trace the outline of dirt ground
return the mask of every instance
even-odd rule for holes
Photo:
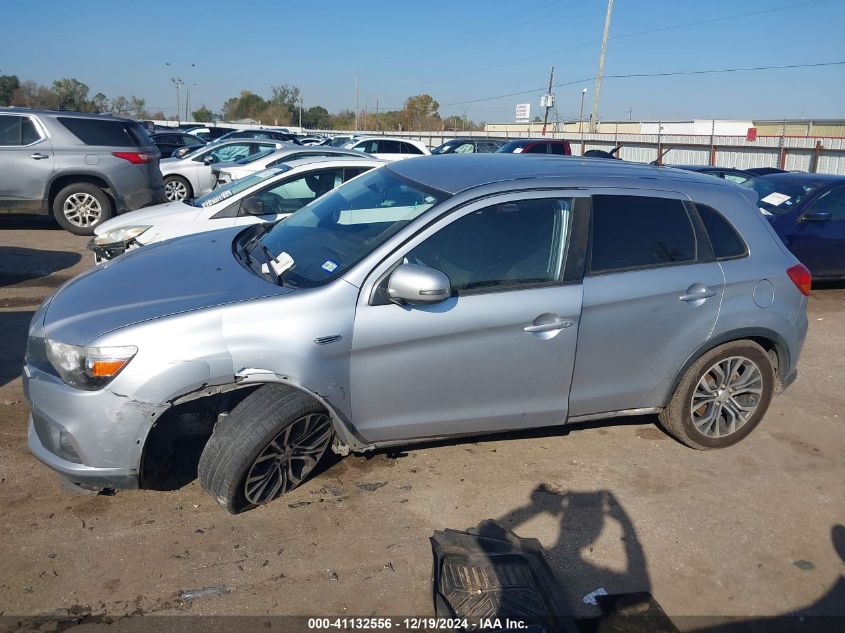
[[[62,489],[56,476],[29,454],[26,445],[27,406],[23,400],[20,373],[28,323],[35,308],[55,287],[93,264],[85,240],[56,229],[48,219],[0,217],[0,614],[6,618],[58,614],[118,617],[127,614],[277,615],[432,615],[430,535],[437,529],[470,527],[487,518],[499,519],[522,536],[539,538],[572,606],[581,614],[593,613],[581,597],[602,586],[607,592],[650,591],[682,630],[699,628],[708,616],[760,617],[796,613],[845,616],[845,529],[845,448],[845,289],[816,288],[810,302],[810,330],[796,384],[774,401],[764,422],[748,439],[731,449],[702,453],[685,448],[657,430],[651,417],[406,449],[401,453],[337,459],[315,478],[279,501],[237,517],[226,514],[204,494],[196,481],[174,492],[120,491],[112,496],[88,496]],[[193,599],[182,592],[206,588],[213,589]]]

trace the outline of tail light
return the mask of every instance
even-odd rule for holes
[[[147,164],[153,162],[155,154],[147,152],[112,152],[113,156],[129,161],[132,164]]]
[[[797,264],[787,269],[787,274],[792,281],[802,294],[806,296],[810,295],[812,279],[810,271],[802,264]]]

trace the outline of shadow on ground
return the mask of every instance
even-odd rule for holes
[[[43,250],[20,247],[1,246],[0,251],[0,287],[28,282],[45,277],[74,266],[82,259],[82,255],[76,252]],[[51,287],[56,287],[68,279],[71,275],[57,275],[48,280],[43,280]]]
[[[0,387],[17,378],[21,373],[23,365],[29,325],[34,313],[30,311],[17,311],[15,312],[0,312]]]
[[[57,231],[62,230],[55,220],[52,215],[3,214],[0,217],[0,230],[53,230]]]

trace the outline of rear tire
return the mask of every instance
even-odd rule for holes
[[[108,195],[101,189],[93,184],[83,183],[74,183],[63,188],[59,191],[53,201],[52,208],[54,217],[62,228],[76,235],[93,235],[95,228],[112,217],[114,213],[114,206]]]
[[[168,202],[175,201],[182,201],[193,197],[193,190],[188,180],[183,177],[176,175],[173,175],[163,178],[165,198]]]
[[[661,412],[659,419],[665,430],[687,446],[700,450],[707,450],[728,447],[742,440],[757,426],[765,414],[775,389],[775,372],[770,358],[764,349],[753,341],[741,340],[721,345],[704,354],[686,371],[676,390],[668,407]]]
[[[310,396],[283,385],[266,385],[253,392],[237,405],[230,414],[218,423],[199,460],[198,471],[201,486],[228,512],[235,514],[269,502],[297,486],[309,476],[330,445],[333,435],[331,419],[324,407]]]

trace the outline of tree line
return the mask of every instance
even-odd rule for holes
[[[356,114],[353,108],[331,113],[321,105],[304,107],[301,92],[298,87],[285,84],[272,87],[270,96],[265,98],[249,90],[242,90],[239,95],[225,100],[221,112],[215,113],[204,104],[191,113],[193,120],[199,122],[234,121],[247,118],[255,120],[264,125],[287,126],[301,125],[309,129],[352,129],[356,127]],[[147,108],[145,99],[134,95],[109,97],[100,92],[89,97],[90,87],[74,78],[66,78],[53,81],[51,85],[40,85],[33,81],[22,81],[15,75],[0,75],[0,106],[9,106],[107,113],[139,119],[176,120],[175,116],[167,117],[162,111],[150,112]],[[431,95],[421,94],[408,97],[400,110],[375,111],[369,107],[358,111],[358,129],[391,131],[406,130],[472,130],[483,129],[483,125],[458,116],[441,117],[438,103]]]

